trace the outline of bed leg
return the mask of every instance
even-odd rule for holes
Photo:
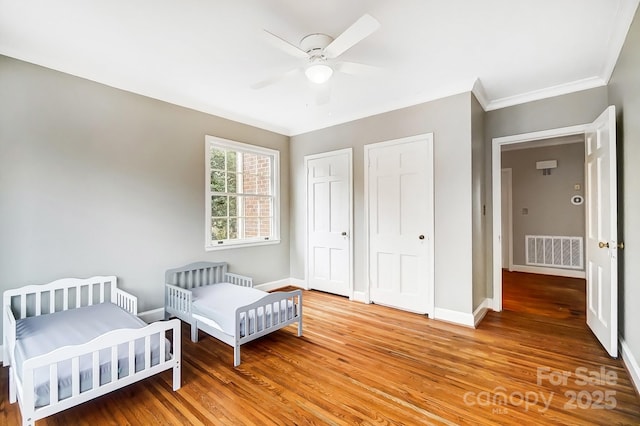
[[[178,365],[174,366],[173,369],[173,391],[176,391],[180,389],[181,385],[181,368],[179,363]]]
[[[14,375],[14,367],[12,366],[10,367],[9,368],[9,402],[11,403],[15,403],[17,399],[16,394],[16,387]]]
[[[191,338],[192,342],[197,343],[198,341],[198,332],[197,323],[195,322],[191,324]]]
[[[235,347],[234,345],[234,367],[235,367],[239,366],[241,362],[240,349],[240,345],[236,345]]]
[[[302,321],[302,317],[301,316],[298,322],[298,329],[297,336],[300,337],[303,335]]]

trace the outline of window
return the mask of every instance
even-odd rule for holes
[[[241,245],[253,245],[279,242],[279,151],[240,143],[206,135],[206,249],[211,250]]]

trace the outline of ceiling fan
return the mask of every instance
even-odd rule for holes
[[[321,85],[329,80],[335,71],[350,74],[359,74],[375,71],[376,67],[363,64],[336,60],[340,55],[376,31],[380,26],[379,22],[369,14],[364,14],[340,35],[335,39],[325,34],[319,33],[310,34],[302,38],[299,47],[264,29],[267,39],[276,47],[293,56],[307,60],[304,65],[270,77],[252,85],[252,89],[260,89],[273,84],[284,78],[303,71],[309,81],[316,84]],[[329,99],[319,99],[317,103],[323,103]]]

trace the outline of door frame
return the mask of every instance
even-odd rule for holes
[[[354,270],[353,247],[353,148],[345,148],[341,149],[314,154],[304,156],[305,182],[305,207],[306,211],[305,218],[305,288],[310,289],[309,280],[309,212],[308,208],[309,202],[309,194],[308,190],[309,178],[309,171],[308,164],[310,160],[329,157],[337,155],[347,154],[348,160],[348,183],[349,215],[348,224],[349,228],[348,232],[349,260],[348,264],[349,272],[348,276],[349,286],[349,299],[353,301],[354,295]]]
[[[426,243],[429,255],[427,261],[427,265],[429,272],[427,278],[427,314],[429,318],[434,318],[435,308],[435,246],[434,242],[435,238],[435,174],[434,141],[433,132],[432,132],[364,145],[364,204],[363,208],[364,212],[364,233],[365,255],[364,261],[365,265],[365,291],[361,301],[367,303],[371,303],[370,289],[371,284],[370,277],[370,264],[369,260],[370,252],[370,244],[369,231],[370,225],[369,202],[369,151],[374,148],[396,145],[423,139],[430,140],[430,156],[432,161],[427,174],[431,179],[432,208],[431,218],[426,225],[426,232],[429,237]]]
[[[493,310],[498,312],[502,310],[502,256],[501,233],[502,216],[501,211],[501,149],[503,146],[516,144],[551,138],[575,135],[580,134],[584,135],[592,125],[592,123],[585,123],[585,124],[533,132],[509,136],[494,138],[492,140],[492,216],[492,243],[493,263],[492,267],[493,279],[493,297],[492,295]]]

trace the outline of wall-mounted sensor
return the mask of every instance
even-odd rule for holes
[[[583,204],[584,200],[583,196],[579,195],[575,195],[571,197],[571,203],[574,205],[579,205]]]

